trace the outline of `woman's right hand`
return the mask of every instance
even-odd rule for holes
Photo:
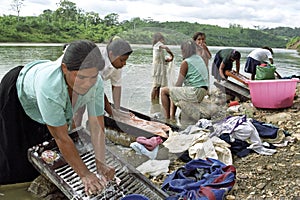
[[[92,173],[93,172],[88,172],[86,175],[81,178],[81,180],[84,186],[86,195],[90,196],[96,194],[100,192],[104,189],[107,184],[107,182],[105,178],[97,177],[96,174]]]

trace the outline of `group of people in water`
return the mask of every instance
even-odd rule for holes
[[[155,33],[153,39],[153,86],[151,98],[152,105],[160,102],[161,101],[163,108],[164,115],[166,119],[175,120],[176,108],[180,101],[195,102],[200,103],[208,93],[209,83],[209,60],[211,59],[212,55],[206,44],[206,35],[202,32],[196,32],[193,36],[191,40],[186,41],[181,44],[181,51],[183,60],[180,66],[178,78],[174,86],[167,86],[166,64],[173,61],[174,56],[172,52],[165,44],[165,37],[160,33]],[[212,65],[211,71],[212,75],[217,81],[226,80],[229,76],[224,72],[233,70],[233,63],[235,62],[236,71],[238,75],[240,71],[240,64],[241,52],[231,48],[226,48],[218,51],[215,55]],[[247,60],[245,68],[245,72],[250,73],[253,81],[255,78],[256,66],[268,61],[273,65],[273,50],[269,47],[262,47],[254,50],[247,56]],[[164,49],[170,55],[166,57],[164,55]]]
[[[104,118],[105,112],[113,117],[120,116],[131,116],[131,113],[124,112],[120,108],[122,81],[122,70],[133,51],[129,43],[121,38],[114,36],[104,48],[98,47],[94,42],[87,40],[80,40],[69,43],[65,48],[62,56],[55,61],[45,60],[36,60],[25,65],[12,68],[2,79],[0,85],[0,184],[8,184],[31,181],[36,178],[39,174],[27,159],[27,150],[31,147],[54,137],[60,152],[66,161],[80,177],[85,189],[86,194],[90,195],[96,193],[104,188],[108,181],[113,179],[115,175],[115,169],[105,163],[105,135]],[[209,60],[212,56],[205,42],[205,33],[197,32],[191,39],[183,42],[180,47],[183,59],[181,63],[178,76],[174,86],[167,86],[166,69],[166,64],[173,61],[174,55],[165,42],[164,36],[160,33],[155,33],[153,39],[153,83],[151,95],[151,103],[162,103],[166,120],[174,118],[179,101],[201,102],[208,93],[209,83]],[[72,129],[81,125],[83,112],[87,112],[89,128],[94,149],[98,176],[90,171],[80,157],[74,143],[68,134]],[[224,70],[232,70],[232,63],[236,61],[236,69],[239,74],[241,53],[233,49],[222,49],[216,53],[212,68],[212,75],[219,81],[227,78]],[[245,71],[255,75],[255,66],[267,58],[272,62],[272,49],[262,48],[252,52],[248,55]],[[104,93],[103,81],[110,80],[112,91],[112,105]],[[164,55],[165,50],[169,56]]]

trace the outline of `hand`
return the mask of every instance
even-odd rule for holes
[[[96,163],[98,174],[102,175],[105,179],[105,180],[109,180],[107,181],[114,179],[115,173],[115,169],[112,167],[97,159],[96,158]]]
[[[173,57],[169,57],[165,59],[166,62],[170,62],[173,61]]]
[[[96,194],[100,191],[102,191],[105,187],[107,183],[106,179],[104,178],[102,179],[97,177],[95,173],[89,172],[88,174],[81,178],[81,180],[84,186],[86,195],[90,196],[91,195]]]
[[[115,176],[115,169],[112,167],[107,165],[103,165],[98,173],[103,175],[106,180],[109,181],[113,180]]]

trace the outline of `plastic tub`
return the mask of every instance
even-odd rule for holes
[[[297,82],[299,82],[299,79],[294,78],[292,79],[287,79],[265,80],[247,80],[246,83],[248,84],[250,91],[251,100],[253,105],[258,108],[267,108],[271,109],[284,108],[291,107],[293,104],[293,102],[296,90]]]
[[[131,194],[127,195],[120,200],[150,200],[150,199],[142,195],[138,194]]]

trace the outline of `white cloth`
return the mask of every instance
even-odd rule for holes
[[[190,158],[195,159],[199,159],[213,158],[219,160],[224,163],[230,166],[233,162],[232,155],[230,149],[229,150],[230,145],[223,140],[217,137],[208,138],[208,134],[204,136],[193,141],[190,148],[188,149]]]
[[[265,49],[260,48],[256,49],[251,52],[249,52],[251,53],[247,56],[250,57],[256,60],[261,62],[266,61],[268,61],[268,59],[273,58],[271,53],[270,51],[266,49]]]
[[[277,151],[274,149],[269,149],[264,147],[261,140],[258,132],[257,131],[257,130],[250,120],[251,119],[247,119],[247,121],[240,124],[237,128],[236,127],[232,133],[232,137],[235,138],[239,139],[243,141],[250,139],[251,144],[250,145],[250,146],[246,148],[251,149],[260,154],[265,155],[271,155],[275,153]]]
[[[104,69],[99,72],[99,73],[104,81],[110,80],[111,81],[111,85],[116,86],[121,86],[122,82],[122,69],[117,69],[112,65],[110,60],[108,54],[106,47],[99,47],[100,50],[105,62],[105,66]]]
[[[143,174],[148,174],[154,177],[159,176],[159,175],[168,173],[169,169],[170,160],[149,160],[143,163],[139,166],[136,169],[142,173]]]
[[[148,157],[152,160],[154,160],[156,157],[158,152],[159,146],[157,146],[151,151],[148,150],[144,145],[137,142],[134,142],[130,144],[130,147],[135,150],[137,154],[142,155],[144,155]]]
[[[200,133],[190,134],[189,135],[183,134],[176,132],[171,132],[170,131],[168,139],[162,144],[167,148],[168,148],[170,153],[181,153],[185,151],[189,148],[193,141],[205,134],[206,133],[201,131]],[[199,127],[198,131],[200,129]]]
[[[273,149],[268,149],[263,146],[261,139],[257,130],[253,124],[252,123],[252,119],[248,117],[247,119],[245,115],[241,116],[236,116],[230,117],[222,122],[217,123],[213,125],[214,129],[214,132],[210,134],[211,138],[213,136],[219,136],[225,133],[228,133],[232,142],[236,139],[238,139],[244,141],[250,140],[250,145],[247,149],[251,149],[260,154],[267,155],[271,155],[273,154],[277,151]]]

